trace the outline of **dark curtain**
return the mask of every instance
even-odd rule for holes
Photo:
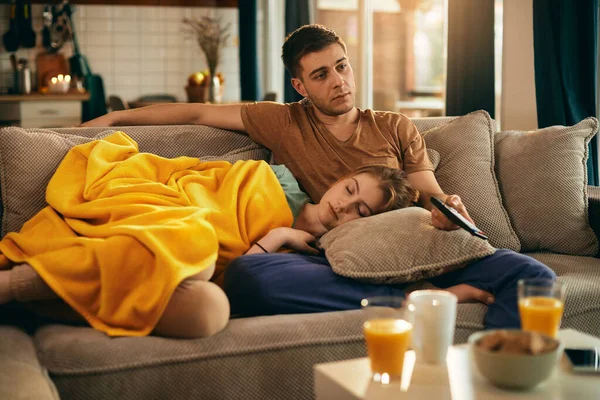
[[[309,1],[307,0],[286,0],[285,9],[285,30],[287,35],[303,25],[310,24]],[[301,100],[302,96],[298,94],[291,84],[291,77],[286,69],[284,77],[284,102],[293,102]]]
[[[243,0],[238,2],[239,20],[239,48],[240,70],[241,100],[260,100],[260,87],[259,68],[257,34],[257,0]]]
[[[495,106],[494,73],[494,0],[448,0],[448,49],[446,95],[446,115],[451,116],[463,115],[473,111],[482,109],[486,111],[494,118]]]
[[[587,117],[597,115],[596,100],[597,80],[598,0],[533,0],[535,74],[538,123],[540,128],[555,125],[573,125]],[[597,140],[590,141],[590,150],[588,162],[588,184],[595,185],[599,183],[597,174],[598,162],[598,151]]]

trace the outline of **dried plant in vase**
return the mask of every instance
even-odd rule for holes
[[[217,73],[217,68],[220,62],[221,50],[225,43],[229,37],[229,30],[232,23],[223,24],[220,18],[212,18],[207,16],[203,16],[199,19],[189,18],[184,18],[183,22],[186,26],[187,33],[194,35],[199,45],[205,56],[208,68],[208,82],[209,86],[208,95],[208,101],[215,102],[215,97],[216,85],[215,78],[218,77],[220,82],[222,79],[222,75]]]

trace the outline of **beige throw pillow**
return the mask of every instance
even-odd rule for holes
[[[514,131],[500,132],[496,134],[496,172],[500,185],[504,202],[512,224],[521,242],[523,251],[532,251],[545,250],[559,253],[584,256],[595,256],[598,252],[598,241],[588,222],[587,177],[586,163],[588,155],[588,144],[598,129],[598,121],[594,118],[588,118],[571,127],[554,126],[530,132]]]
[[[490,244],[497,248],[505,248],[520,252],[520,244],[517,236],[512,227],[507,213],[502,204],[502,200],[494,170],[494,142],[495,126],[488,113],[484,111],[477,111],[455,119],[455,120],[422,133],[427,147],[437,151],[440,155],[440,161],[434,175],[445,194],[456,194],[460,196],[475,224],[488,235]]]
[[[431,223],[431,212],[419,207],[410,207],[348,222],[325,234],[320,240],[319,244],[324,250],[334,272],[340,275],[371,282],[388,284],[413,282],[432,277],[463,267],[469,262],[494,253],[495,249],[486,241],[473,236],[464,230],[445,231],[435,228]]]

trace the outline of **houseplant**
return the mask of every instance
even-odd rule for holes
[[[208,68],[208,102],[215,102],[216,97],[217,81],[222,84],[222,75],[218,78],[217,71],[221,56],[221,51],[229,36],[230,23],[223,24],[220,18],[212,18],[207,16],[203,16],[198,19],[192,18],[184,18],[183,22],[186,27],[187,32],[195,37],[201,49],[205,56]],[[188,85],[188,95],[190,95],[190,90]],[[201,84],[204,89],[206,86]]]

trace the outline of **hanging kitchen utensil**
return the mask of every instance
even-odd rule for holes
[[[52,18],[49,30],[50,30],[50,46],[47,51],[55,52],[61,49],[65,42],[71,39],[71,30],[66,13],[66,7],[69,3],[64,0],[62,4],[52,6],[45,18]]]
[[[65,13],[68,19],[72,37],[73,49],[73,55],[69,60],[71,75],[77,77],[82,77],[84,86],[90,95],[90,99],[82,103],[82,123],[103,115],[107,113],[106,102],[102,77],[97,74],[93,74],[87,59],[80,51],[79,45],[77,39],[72,18],[72,11],[71,7],[66,0],[63,4]]]
[[[31,1],[28,0],[21,3],[21,11],[19,14],[20,19],[19,24],[19,31],[20,43],[22,47],[27,48],[34,48],[36,44],[36,34],[32,27],[31,5]]]
[[[5,48],[7,52],[14,52],[18,50],[20,41],[18,29],[17,8],[17,0],[12,0],[10,6],[10,16],[9,29],[3,36],[3,43]]]
[[[16,94],[20,92],[19,85],[19,78],[17,66],[17,62],[15,53],[10,54],[10,60],[13,73],[13,83],[12,94]]]
[[[48,51],[53,51],[52,45],[51,34],[51,30],[53,19],[52,7],[48,4],[44,5],[43,18],[44,22],[42,32],[42,46]]]

